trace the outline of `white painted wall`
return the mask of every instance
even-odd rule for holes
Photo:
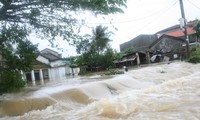
[[[51,68],[52,67],[56,67],[63,66],[66,64],[65,61],[61,60],[57,60],[50,63]]]
[[[70,69],[69,65],[66,65],[65,70],[66,68],[66,75],[70,76],[71,74],[71,69],[70,71],[71,67]]]
[[[66,79],[66,74],[65,67],[54,67],[56,68],[51,68],[50,72],[51,76],[51,79],[56,81],[57,80],[62,80]]]
[[[74,76],[78,76],[79,72],[80,72],[80,68],[74,68],[70,68],[70,69],[71,76],[73,72],[74,73]],[[73,69],[73,71],[71,70]]]

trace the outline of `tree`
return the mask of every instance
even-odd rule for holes
[[[16,25],[8,28],[2,29],[0,32],[0,54],[2,57],[2,59],[3,61],[0,59],[0,63],[1,62],[4,62],[2,64],[0,67],[0,93],[3,92],[8,92],[15,91],[19,89],[25,85],[25,81],[22,80],[21,70],[22,71],[29,71],[31,68],[31,64],[36,57],[37,49],[29,40],[28,42],[27,36],[28,32],[22,27]]]
[[[104,51],[104,49],[108,47],[109,44],[107,43],[113,40],[110,39],[110,37],[112,33],[113,32],[108,31],[108,27],[104,27],[100,25],[98,26],[94,29],[92,31],[92,35],[90,36],[92,41],[91,44],[91,51],[97,51],[97,54],[99,54],[99,53]]]
[[[79,54],[83,53],[89,50],[90,46],[90,44],[89,39],[80,39],[80,40],[76,42],[76,52]]]
[[[86,35],[86,38],[84,43],[87,43],[85,44],[81,44],[77,46],[81,48],[76,48],[78,49],[82,49],[82,50],[83,53],[76,62],[80,65],[88,65],[88,67],[95,67],[100,66],[104,68],[105,68],[109,67],[113,65],[114,52],[113,51],[110,47],[109,42],[111,41],[110,37],[112,33],[113,32],[108,31],[108,28],[100,25],[93,29],[92,31],[92,35]],[[83,50],[84,47],[82,46],[88,46],[86,47],[88,48]]]
[[[196,32],[194,35],[198,38],[200,38],[200,21],[198,19],[197,21],[193,28]]]
[[[5,24],[9,25],[13,24],[17,24],[24,27],[28,30],[28,29],[33,32],[35,32],[43,38],[47,39],[51,42],[53,42],[56,36],[60,36],[65,40],[70,41],[74,41],[77,37],[79,40],[79,36],[77,34],[80,23],[81,22],[76,19],[77,15],[77,13],[84,10],[91,11],[95,14],[101,14],[106,15],[120,12],[121,13],[124,11],[120,8],[127,6],[125,5],[127,0],[1,0],[0,3],[0,20],[1,24]]]
[[[1,65],[0,82],[0,89],[7,89],[9,84],[10,88],[15,88],[16,85],[18,89],[23,86],[24,86],[19,73],[21,70],[25,71],[31,69],[31,62],[35,59],[36,51],[36,47],[26,38],[32,33],[36,33],[40,37],[48,40],[53,44],[55,37],[60,36],[72,44],[75,43],[76,40],[81,38],[78,34],[80,26],[80,21],[76,18],[76,14],[80,11],[91,11],[95,14],[101,14],[106,15],[119,12],[123,13],[121,7],[125,6],[126,0],[1,0],[0,3],[0,50],[0,55],[6,60],[3,67]]]

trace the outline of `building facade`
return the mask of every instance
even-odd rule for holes
[[[41,51],[40,51],[37,58],[36,59],[34,63],[33,61],[32,67],[33,65],[33,70],[27,72],[26,71],[24,76],[25,78],[28,82],[32,82],[33,86],[34,85],[38,84],[36,83],[45,84],[43,83],[47,80],[51,81],[52,80],[65,80],[65,79],[74,75],[72,68],[70,68],[70,61],[71,60],[62,58],[62,56],[56,52],[50,49],[45,49]]]

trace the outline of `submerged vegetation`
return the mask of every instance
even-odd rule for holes
[[[200,63],[200,47],[199,46],[197,47],[194,49],[193,49],[190,57],[188,61],[188,62],[193,63]],[[194,35],[198,40],[200,37],[200,22],[198,19],[196,23],[193,27],[194,31],[195,31]]]
[[[193,63],[200,63],[200,47],[197,47],[196,49],[192,51],[191,57],[189,58],[188,62]]]

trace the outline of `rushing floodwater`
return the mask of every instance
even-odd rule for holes
[[[51,84],[47,87],[42,88],[24,95],[23,94],[17,95],[5,95],[3,99],[1,97],[0,110],[0,119],[5,120],[200,120],[200,64],[192,64],[181,62],[177,62],[175,63],[158,65],[132,70],[122,75],[120,75],[110,79],[81,84],[76,82],[71,85],[63,83],[61,84]]]

